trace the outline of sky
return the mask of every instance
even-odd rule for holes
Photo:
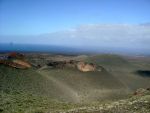
[[[136,47],[149,49],[150,47],[150,0],[0,0],[0,43],[11,43],[9,42],[17,43],[42,44],[57,45],[80,46],[91,46],[95,47],[104,46],[129,47],[134,48]]]
[[[64,30],[76,27],[77,26],[89,24],[102,24],[106,23],[107,24],[113,24],[117,23],[124,24],[138,24],[150,22],[150,0],[0,0],[0,34],[3,35],[34,35],[47,33]]]

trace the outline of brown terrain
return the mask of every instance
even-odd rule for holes
[[[84,62],[82,61],[70,60],[68,61],[51,61],[46,65],[56,68],[62,68],[63,69],[65,67],[69,67],[78,69],[78,70],[83,72],[94,71],[98,71],[96,70],[101,71],[101,69],[96,68],[99,66],[94,65],[96,64]]]
[[[25,60],[25,56],[24,55],[19,53],[14,52],[9,54],[7,55],[9,56],[2,56],[0,59],[0,64],[6,65],[12,67],[20,69],[26,69],[31,67],[31,65],[26,61]]]
[[[65,67],[75,68],[79,70],[80,71],[84,72],[93,71],[100,71],[103,69],[99,68],[99,70],[97,65],[96,67],[96,64],[84,62],[85,61],[70,60],[56,61],[51,60],[47,65],[52,67],[55,68],[59,68],[63,69]],[[0,62],[0,64],[6,65],[12,67],[20,69],[24,69],[31,68],[31,66],[35,66],[35,67],[40,68],[41,66],[40,64],[36,66],[32,64],[32,63],[27,62],[25,57],[24,55],[20,53],[12,52],[13,53],[9,53],[8,56],[5,56],[1,57]]]

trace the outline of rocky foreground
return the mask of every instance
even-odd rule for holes
[[[111,102],[100,104],[101,103],[96,103],[91,106],[87,107],[82,107],[69,110],[64,112],[58,111],[56,112],[59,113],[150,113],[150,92],[149,88],[147,89],[139,89],[133,94],[134,95],[128,98],[129,99],[124,99],[119,101]]]
[[[0,95],[0,113],[150,113],[150,90],[144,89],[138,89],[135,93],[129,96],[128,98],[117,101],[106,101],[91,103],[69,103],[53,101],[49,101],[48,98],[44,98],[39,96],[35,96],[31,94],[25,94],[22,92],[7,93],[1,92]]]

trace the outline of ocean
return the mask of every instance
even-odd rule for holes
[[[142,49],[134,49],[128,48],[112,47],[87,47],[83,46],[82,48],[82,46],[76,47],[60,46],[50,45],[27,44],[14,44],[10,43],[8,44],[0,43],[0,52],[15,52],[13,51],[18,52],[45,52],[55,54],[67,54],[71,55],[78,54],[102,54],[100,53],[105,54],[122,54],[139,55],[150,55],[150,50]]]

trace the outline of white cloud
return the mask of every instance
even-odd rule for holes
[[[55,39],[54,42],[62,45],[65,43],[67,45],[81,45],[98,46],[116,46],[121,47],[119,46],[126,47],[134,47],[135,45],[139,46],[148,47],[146,46],[150,47],[150,25],[137,25],[119,24],[99,24],[97,25],[91,24],[89,25],[83,25],[78,27],[73,30],[67,30],[69,31],[55,33],[49,34],[49,39]],[[59,41],[62,41],[60,44]]]
[[[6,37],[2,39],[1,37],[0,42],[5,41],[9,41],[19,43],[23,42],[26,43],[34,43],[58,45],[73,46],[95,46],[99,47],[104,46],[109,47],[113,46],[118,47],[128,47],[134,48],[138,47],[145,48],[150,48],[150,25],[148,24],[131,25],[127,24],[91,24],[87,25],[82,25],[70,30],[63,31],[51,33],[46,34],[37,36],[30,36],[30,37],[27,41],[27,37],[16,37],[10,38],[12,37],[6,38]]]

